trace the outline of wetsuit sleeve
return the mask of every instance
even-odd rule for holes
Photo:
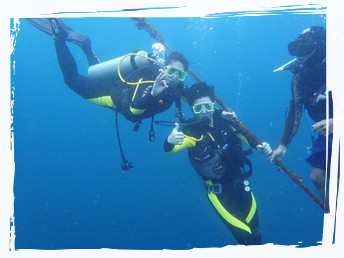
[[[297,87],[300,80],[300,76],[301,75],[297,74],[293,77],[291,85],[292,91],[292,99],[290,103],[289,109],[285,122],[284,132],[283,133],[280,144],[287,146],[289,145],[296,133],[298,129],[302,116],[302,112],[303,106],[301,100],[300,95],[298,92],[298,87]]]
[[[238,138],[240,138],[242,142],[246,143],[246,144],[255,149],[256,149],[256,147],[255,143],[254,143],[246,132],[240,128],[236,122],[232,120],[225,120],[228,124],[228,125]],[[214,113],[214,119],[220,120],[224,120],[221,115],[222,115],[223,110],[219,109],[216,109]]]
[[[202,136],[198,139],[195,137],[194,137],[184,134],[185,137],[182,144],[180,145],[174,145],[167,142],[167,139],[165,140],[164,145],[164,151],[167,153],[173,153],[186,149],[191,148],[196,146],[197,142],[202,140],[203,138],[203,136]]]

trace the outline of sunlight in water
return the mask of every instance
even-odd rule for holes
[[[218,16],[222,14],[226,11],[223,6],[223,0],[214,0],[216,1],[208,0],[190,0],[186,1],[185,0],[185,4],[189,10],[190,15],[189,16],[190,26],[198,31],[204,35],[206,34],[214,28],[215,21]]]

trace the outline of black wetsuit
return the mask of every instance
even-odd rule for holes
[[[291,83],[291,87],[292,97],[281,141],[281,145],[288,146],[292,140],[297,131],[301,121],[303,110],[304,107],[312,119],[316,122],[318,122],[324,119],[333,118],[335,112],[338,108],[340,103],[344,98],[344,63],[342,58],[337,77],[331,91],[327,94],[326,99],[317,101],[319,94],[323,94],[334,78],[337,60],[338,56],[327,57],[322,64],[310,69],[306,67],[295,73]]]
[[[298,63],[291,69],[294,73],[291,85],[292,99],[290,103],[289,110],[286,119],[285,127],[281,141],[281,145],[288,146],[291,142],[298,129],[302,117],[303,109],[306,109],[310,117],[315,123],[326,119],[326,98],[329,98],[329,118],[333,118],[333,105],[331,92],[326,92],[326,63],[325,58],[313,57],[318,59],[310,60],[307,65]],[[311,156],[307,158],[307,162],[314,167],[320,168],[325,171],[326,167],[326,150],[327,148],[329,154],[328,156],[330,161],[331,155],[332,134],[330,134],[329,139],[330,145],[326,147],[326,137],[319,135],[318,137],[313,143]]]
[[[111,80],[97,80],[79,74],[76,63],[70,51],[64,41],[55,40],[56,50],[59,64],[64,77],[65,83],[75,92],[82,97],[98,105],[104,106],[122,113],[129,121],[136,122],[148,118],[165,111],[170,108],[173,102],[179,100],[186,86],[181,82],[174,85],[170,84],[168,89],[158,96],[154,97],[150,94],[152,88],[152,84],[143,84],[135,86],[130,86],[119,80],[115,81]],[[149,80],[154,81],[159,73],[159,67],[151,62],[151,66],[146,68],[137,70],[126,79],[131,82],[147,81]]]
[[[240,244],[249,245],[262,244],[262,239],[259,228],[257,205],[249,184],[248,178],[251,173],[251,164],[242,150],[242,140],[246,141],[246,138],[236,125],[227,120],[221,118],[222,110],[215,110],[214,115],[214,126],[210,127],[206,125],[199,124],[183,127],[183,132],[185,137],[182,145],[172,145],[165,141],[164,146],[165,152],[169,153],[173,153],[184,149],[188,149],[189,160],[196,171],[204,181],[209,200],[220,218]],[[254,145],[247,142],[254,148]]]

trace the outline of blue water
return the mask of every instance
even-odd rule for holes
[[[196,247],[221,247],[236,244],[235,240],[217,217],[208,202],[201,183],[188,161],[186,152],[169,155],[163,153],[162,144],[170,128],[155,126],[156,142],[148,142],[149,120],[145,120],[138,133],[132,131],[133,125],[120,116],[120,128],[123,146],[127,159],[134,162],[135,167],[124,174],[120,168],[120,155],[116,140],[114,113],[104,108],[88,103],[65,86],[57,61],[52,38],[31,26],[22,18],[13,59],[15,63],[15,74],[12,78],[15,89],[14,123],[15,149],[14,211],[15,221],[15,249],[83,249],[88,248],[141,249],[190,249]],[[149,19],[172,48],[183,53],[187,58],[193,71],[202,79],[215,86],[217,94],[236,112],[242,122],[261,139],[269,142],[273,148],[278,145],[283,129],[285,111],[290,98],[290,85],[291,73],[271,73],[274,69],[291,59],[287,51],[287,44],[307,27],[314,25],[326,26],[326,18],[321,15],[290,15],[201,19],[197,18],[161,18]],[[317,245],[322,240],[323,212],[310,198],[283,173],[278,173],[265,157],[256,152],[251,157],[254,167],[251,183],[258,204],[261,229],[265,243],[306,247]],[[129,18],[65,18],[65,22],[71,27],[91,37],[94,50],[102,62],[139,49],[149,51],[154,41],[145,31],[139,31]],[[309,180],[310,166],[305,162],[307,146],[311,144],[310,127],[305,117],[283,163],[301,176],[308,187],[316,194],[315,188]],[[78,64],[80,73],[86,74],[88,66],[85,57],[78,47],[69,44]],[[157,115],[157,120],[174,120],[174,107],[167,112]],[[191,85],[194,81],[189,74],[186,82]],[[184,104],[185,114],[190,115],[188,107]]]

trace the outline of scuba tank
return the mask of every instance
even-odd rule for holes
[[[155,62],[160,66],[164,66],[165,58],[165,47],[160,43],[154,43],[152,46],[152,52],[151,56],[145,51],[141,50],[133,53],[127,54],[105,62],[94,65],[89,67],[88,72],[88,76],[91,78],[101,80],[112,80],[123,79],[119,77],[126,77],[135,71],[144,67],[150,66],[150,62]]]
[[[123,76],[128,76],[136,70],[145,66],[149,66],[149,62],[148,53],[142,50],[135,53],[128,54],[105,62],[94,65],[89,67],[88,72],[88,76],[93,79],[102,80],[115,80],[119,79],[119,75],[117,71],[120,64],[120,71]]]

